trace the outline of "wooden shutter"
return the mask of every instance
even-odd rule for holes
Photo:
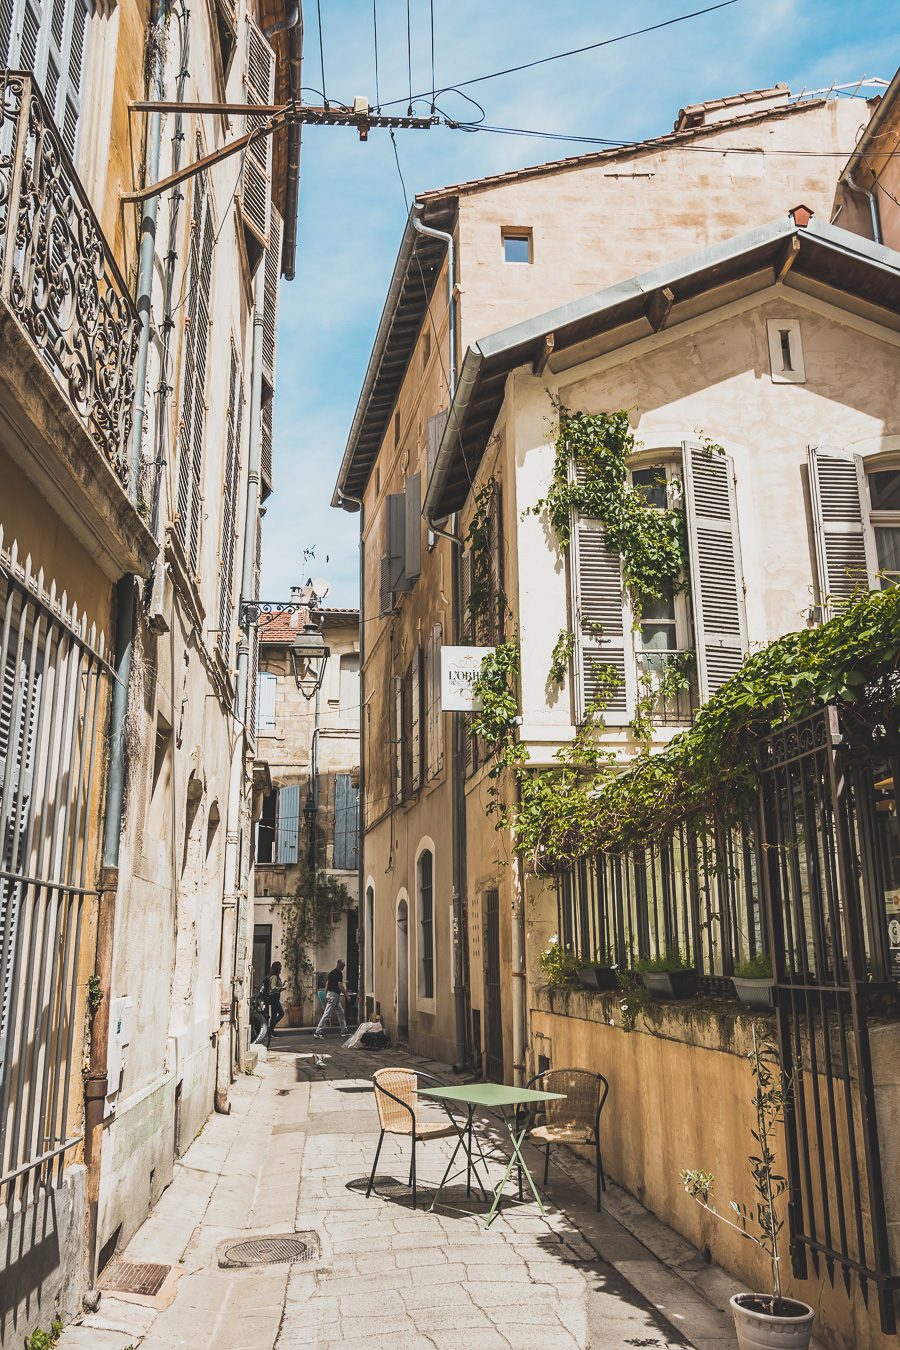
[[[43,0],[43,6],[35,0],[0,0],[0,66],[32,71],[41,87],[57,128],[70,155],[76,157],[84,80],[84,65],[89,24],[93,9],[92,0]]]
[[[406,498],[405,493],[388,494],[386,506],[387,514],[387,531],[389,568],[388,575],[389,588],[394,594],[411,589],[405,574],[406,523]]]
[[[578,617],[576,662],[577,716],[581,721],[602,687],[597,672],[597,666],[611,666],[620,676],[619,685],[609,696],[602,714],[608,725],[625,725],[629,719],[629,709],[633,702],[634,671],[632,661],[626,659],[626,652],[631,653],[630,630],[625,621],[625,598],[620,555],[608,546],[604,526],[600,521],[578,517],[573,528],[572,569],[574,586],[573,609]]]
[[[237,498],[240,473],[240,444],[243,398],[240,375],[241,371],[235,346],[232,341],[229,386],[229,403],[226,415],[226,436],[222,510],[219,591],[219,647],[223,658],[230,664],[233,614],[234,563],[237,539]]]
[[[257,694],[256,725],[257,731],[264,734],[274,732],[276,728],[276,712],[277,676],[270,672],[260,671],[258,677]]]
[[[861,587],[875,587],[878,568],[873,533],[869,521],[868,494],[862,457],[831,447],[810,447],[808,451],[809,478],[820,601],[824,618],[831,617],[834,611],[830,598],[840,602],[848,599]]]
[[[299,855],[300,785],[291,785],[278,788],[276,803],[276,862],[288,864],[297,864]]]
[[[270,225],[272,136],[266,135],[251,143],[244,155],[240,198],[241,212],[244,225],[264,248],[269,243]],[[245,73],[246,101],[251,104],[268,105],[273,104],[275,81],[275,58],[273,50],[255,23],[247,17],[247,49]],[[268,118],[264,116],[247,116],[245,130],[250,131],[265,124]]]
[[[438,622],[429,633],[426,669],[426,693],[427,707],[426,730],[426,749],[427,777],[431,779],[441,772],[443,765],[443,743],[440,692],[440,669],[442,638],[442,625]]]
[[[458,625],[459,638],[462,644],[473,642],[473,625],[469,607],[472,590],[472,579],[473,557],[471,549],[463,549],[460,558],[460,587]]]
[[[394,748],[393,767],[393,796],[395,804],[401,804],[404,798],[404,680],[402,676],[393,676],[393,717],[394,731],[393,744]]]
[[[261,413],[260,454],[260,499],[264,503],[273,491],[273,478],[274,400],[271,396],[262,406]]]
[[[503,546],[501,496],[500,484],[495,482],[490,507],[490,605],[487,636],[489,645],[495,645],[503,641],[505,606],[505,599],[503,589]]]
[[[214,237],[205,178],[201,176],[195,182],[188,269],[188,304],[183,341],[183,384],[179,439],[179,457],[177,487],[177,530],[190,564],[195,574],[199,568],[202,515],[202,490],[211,286]]]
[[[737,518],[733,462],[729,456],[713,452],[697,442],[685,442],[683,448],[684,489],[687,521],[699,691],[703,701],[740,668],[747,651],[745,603]]]
[[[257,624],[251,624],[249,634],[249,675],[246,714],[247,725],[250,738],[255,741],[257,733],[258,709],[258,690],[261,677],[259,670],[259,641],[258,628]]]
[[[410,743],[410,790],[416,792],[421,788],[423,779],[423,726],[422,649],[418,645],[414,652],[409,671],[409,705]]]
[[[281,249],[283,226],[280,213],[272,206],[268,247],[266,251],[263,298],[263,319],[262,362],[263,378],[271,392],[275,386],[275,377],[277,318],[281,264]]]
[[[382,617],[390,613],[394,606],[394,594],[390,585],[390,556],[386,553],[380,558],[379,599],[379,613]]]
[[[334,834],[333,865],[335,869],[351,870],[357,867],[357,829],[358,789],[353,786],[352,775],[348,773],[335,774],[334,785]]]
[[[411,586],[421,573],[422,496],[421,491],[421,474],[417,473],[407,479],[405,487],[404,573]]]

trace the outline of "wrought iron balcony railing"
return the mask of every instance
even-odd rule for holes
[[[125,482],[134,393],[134,366],[140,318],[42,94],[30,74],[0,69],[0,295],[44,360],[84,426],[120,480]]]
[[[646,714],[653,726],[690,725],[699,706],[694,655],[692,650],[663,650],[643,650],[636,654],[638,694],[639,700],[646,701]]]

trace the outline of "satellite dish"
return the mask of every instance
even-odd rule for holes
[[[319,578],[312,581],[312,587],[319,601],[325,600],[330,591],[330,585],[325,579]]]

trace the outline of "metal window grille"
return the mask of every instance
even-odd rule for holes
[[[19,563],[15,544],[6,552],[0,530],[0,977],[0,1203],[61,1178],[66,1152],[83,1137],[80,1084],[84,1019],[84,942],[98,893],[88,885],[94,864],[93,825],[101,813],[99,764],[110,677],[102,635],[51,585]]]

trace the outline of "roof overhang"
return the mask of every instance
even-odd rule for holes
[[[488,336],[468,350],[424,502],[423,515],[436,521],[463,507],[502,404],[508,375],[525,366],[540,375],[548,363],[555,372],[636,342],[780,282],[835,302],[900,331],[900,254],[840,228],[811,221],[803,227],[791,217],[758,228]]]

